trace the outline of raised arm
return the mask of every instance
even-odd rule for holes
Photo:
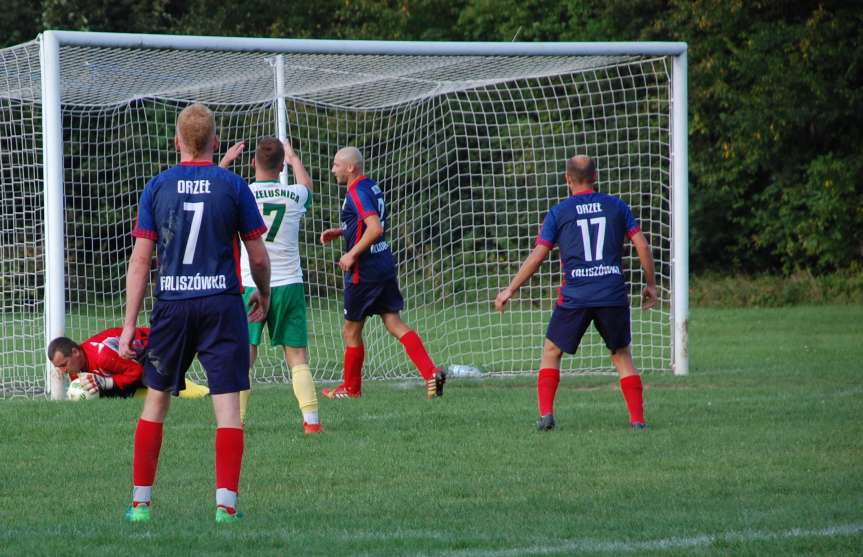
[[[231,165],[240,155],[243,151],[245,146],[245,142],[241,141],[231,146],[221,160],[219,164],[220,168],[228,169]]]
[[[657,297],[655,275],[655,267],[651,249],[643,233],[639,231],[630,238],[637,251],[642,268],[645,274],[646,284],[642,294],[642,304],[645,309],[650,309],[656,306],[657,302]]]
[[[518,290],[522,285],[534,275],[550,252],[550,247],[542,244],[538,244],[524,262],[507,287],[500,291],[495,300],[495,307],[497,311],[502,313],[508,301]]]
[[[313,191],[313,183],[311,178],[304,166],[300,158],[293,149],[290,141],[286,140],[283,142],[285,153],[285,162],[292,167],[296,182],[305,186],[310,192]]]

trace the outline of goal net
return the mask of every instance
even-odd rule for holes
[[[340,379],[342,364],[342,275],[337,266],[342,244],[319,245],[320,231],[337,225],[345,188],[336,184],[329,170],[336,150],[351,144],[366,156],[365,174],[380,183],[388,202],[387,230],[406,304],[402,319],[421,334],[432,358],[440,365],[468,365],[493,374],[526,373],[537,370],[544,331],[561,281],[556,251],[500,316],[492,303],[533,247],[540,223],[549,208],[569,195],[563,177],[565,159],[575,154],[590,154],[598,163],[598,189],[621,197],[630,205],[654,251],[660,303],[652,312],[638,309],[644,281],[636,253],[627,245],[624,264],[631,295],[633,350],[638,368],[647,371],[670,370],[673,364],[672,280],[672,56],[655,55],[439,55],[400,53],[356,54],[302,52],[271,48],[275,41],[225,52],[215,40],[210,48],[129,48],[60,44],[59,89],[62,136],[62,190],[46,183],[43,168],[51,141],[44,136],[40,43],[36,41],[0,51],[0,215],[3,233],[0,314],[0,396],[37,395],[46,389],[46,339],[53,318],[46,316],[52,269],[63,266],[61,323],[67,336],[79,341],[103,329],[123,325],[126,268],[138,198],[147,180],[179,160],[173,141],[176,116],[190,102],[204,102],[215,112],[222,153],[236,141],[246,141],[247,150],[231,169],[252,181],[251,159],[257,137],[286,134],[314,180],[313,204],[302,223],[300,237],[307,295],[310,363],[317,380]],[[371,319],[365,329],[366,359],[364,374],[371,378],[405,378],[417,376],[399,343],[390,338],[378,320]],[[591,330],[575,356],[564,359],[564,372],[600,372],[612,369],[600,336]],[[252,379],[257,382],[290,381],[289,370],[265,333]],[[62,258],[53,257],[44,219],[54,191],[62,191]],[[191,376],[203,380],[199,366]]]

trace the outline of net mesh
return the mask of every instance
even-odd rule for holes
[[[62,47],[61,52],[62,110],[64,131],[66,334],[77,341],[123,322],[125,272],[138,196],[149,178],[177,161],[173,138],[176,116],[189,101],[205,102],[215,112],[223,151],[241,139],[250,146],[231,168],[249,180],[255,138],[277,134],[276,64],[282,63],[288,135],[315,183],[312,207],[301,224],[300,249],[307,282],[310,364],[318,380],[337,380],[342,374],[342,277],[336,265],[342,244],[319,245],[320,231],[337,225],[345,187],[336,185],[329,171],[334,152],[346,145],[358,146],[366,158],[365,174],[381,183],[388,203],[387,227],[406,304],[402,319],[419,332],[436,364],[467,364],[491,373],[534,372],[560,276],[556,251],[501,315],[493,312],[493,299],[532,249],[538,228],[548,209],[567,196],[562,161],[578,152],[597,159],[600,190],[622,197],[638,219],[656,258],[660,307],[647,313],[636,309],[643,279],[635,252],[626,247],[624,264],[633,302],[633,352],[638,366],[644,371],[669,370],[671,362],[670,291],[670,60],[660,57],[459,57],[283,54]],[[0,207],[3,232],[1,396],[33,395],[44,389],[44,233],[38,42],[0,51],[0,156],[3,185]],[[394,378],[418,376],[401,348],[373,318],[365,327],[366,377]],[[607,352],[599,336],[591,330],[575,356],[564,360],[566,371],[593,372],[611,369]],[[289,370],[265,334],[253,376],[259,383],[289,380]],[[197,365],[191,374],[204,379]]]

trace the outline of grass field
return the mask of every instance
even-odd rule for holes
[[[419,383],[368,382],[361,400],[321,402],[326,435],[304,438],[290,386],[260,387],[252,399],[240,505],[247,514],[244,524],[218,528],[213,523],[213,425],[208,401],[176,400],[167,424],[151,524],[131,526],[121,522],[130,491],[132,435],[140,400],[69,403],[18,400],[0,401],[0,555],[444,555],[469,557],[570,554],[707,555],[858,555],[863,553],[863,320],[863,305],[758,310],[695,310],[691,320],[691,374],[687,379],[653,373],[645,377],[649,432],[637,433],[628,430],[625,407],[613,377],[564,377],[557,402],[558,431],[540,434],[533,429],[536,409],[533,379],[452,380],[443,399],[425,402]]]

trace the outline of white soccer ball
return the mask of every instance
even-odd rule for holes
[[[81,381],[80,377],[79,379],[72,380],[67,390],[67,400],[77,401],[95,399],[99,398],[99,392],[90,392]]]

